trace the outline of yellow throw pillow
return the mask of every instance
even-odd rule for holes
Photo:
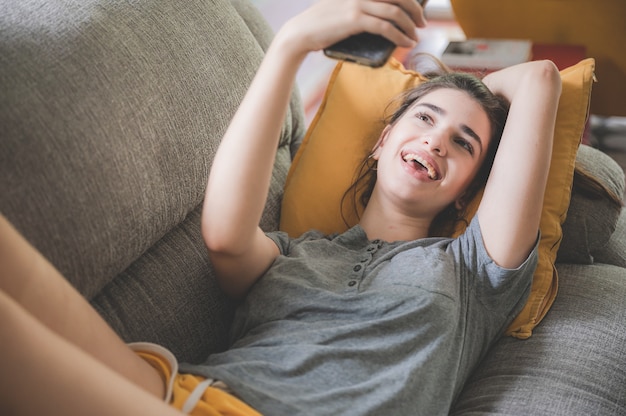
[[[389,102],[400,93],[425,80],[417,72],[405,70],[398,61],[391,59],[385,66],[375,69],[355,64],[339,62],[332,74],[323,100],[294,159],[286,181],[284,198],[282,203],[280,228],[293,236],[297,236],[311,229],[317,229],[326,233],[340,232],[347,229],[340,212],[340,202],[343,194],[351,184],[358,165],[376,143],[384,126],[382,119]],[[351,225],[356,224],[356,218],[352,218]]]
[[[420,74],[406,69],[392,58],[385,66],[375,69],[348,63],[338,63],[331,77],[322,103],[292,164],[286,183],[282,205],[280,229],[295,237],[310,229],[316,229],[328,233],[342,232],[357,222],[357,218],[349,218],[346,226],[341,215],[341,198],[352,182],[358,165],[373,147],[384,127],[382,119],[391,100],[403,91],[425,80]],[[542,236],[539,246],[539,263],[533,279],[531,294],[525,307],[508,329],[507,334],[520,338],[528,338],[553,303],[557,290],[558,278],[554,263],[562,234],[561,227],[569,206],[575,159],[587,116],[595,63],[591,57],[561,72],[563,87],[558,109],[552,158],[540,227]],[[474,216],[481,194],[473,200],[467,218]]]

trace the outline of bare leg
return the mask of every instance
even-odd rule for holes
[[[0,291],[0,352],[0,414],[23,415],[138,415],[142,414],[159,415],[181,415],[175,409],[101,363],[42,324],[4,293]]]
[[[164,387],[160,375],[148,364],[134,353],[128,347],[91,306],[60,274],[51,264],[20,235],[4,217],[0,214],[0,292],[14,301],[30,315],[51,331],[142,388],[160,398],[164,395]],[[40,344],[41,349],[38,353],[47,352],[48,348],[47,344]],[[26,358],[26,362],[31,362],[32,358]]]

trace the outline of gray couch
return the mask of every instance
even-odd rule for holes
[[[130,1],[96,0],[5,0],[0,11],[0,211],[87,297],[112,327],[128,341],[153,341],[169,347],[182,361],[198,362],[210,353],[224,349],[234,305],[217,289],[200,234],[199,218],[206,179],[215,149],[254,73],[272,34],[254,7],[244,0]],[[528,341],[502,338],[481,364],[454,407],[453,414],[613,415],[626,414],[626,215],[618,209],[604,206],[602,201],[575,194],[565,231],[559,263],[560,291],[552,310]],[[281,136],[271,190],[262,225],[265,230],[277,229],[282,188],[291,160],[305,127],[299,98],[295,93]],[[578,157],[610,189],[623,197],[624,173],[604,154],[587,147]]]

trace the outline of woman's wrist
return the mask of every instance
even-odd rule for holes
[[[298,32],[298,29],[294,23],[288,20],[276,34],[270,46],[268,53],[276,54],[287,60],[300,64],[305,59],[309,52],[313,51],[312,49],[307,47],[307,44],[302,34]]]

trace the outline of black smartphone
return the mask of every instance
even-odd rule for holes
[[[382,36],[364,32],[356,35],[351,36],[330,46],[324,50],[324,54],[329,57],[348,61],[372,67],[379,67],[385,64],[393,52],[396,46],[394,43]],[[427,0],[415,0],[424,8]]]

